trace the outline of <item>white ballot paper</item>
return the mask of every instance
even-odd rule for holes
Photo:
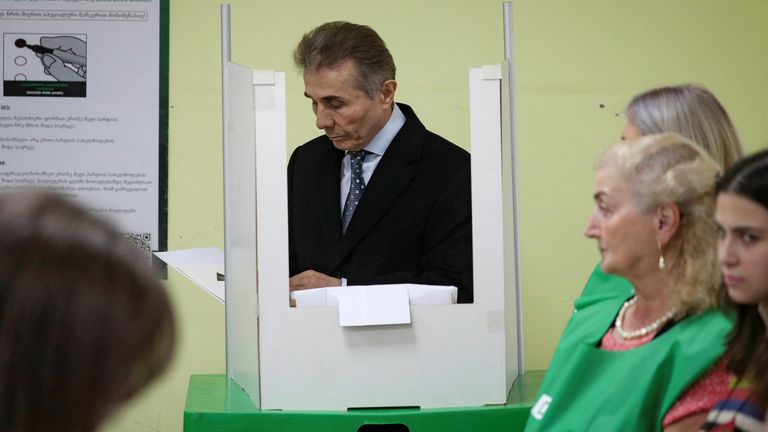
[[[224,254],[222,250],[216,247],[211,248],[191,249],[163,252],[155,252],[156,256],[167,264],[181,273],[189,279],[223,303],[225,302],[225,282],[218,280],[217,273],[224,275]]]
[[[319,288],[291,292],[291,297],[294,301],[297,308],[310,307],[339,306],[339,324],[344,327],[353,326],[411,324],[410,309],[410,304],[456,304],[457,288],[453,286],[421,285],[414,284],[391,284],[387,285],[375,285]]]

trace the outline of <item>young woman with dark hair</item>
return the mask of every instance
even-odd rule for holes
[[[768,323],[768,150],[764,150],[741,161],[727,171],[718,183],[718,193],[715,216],[718,226],[718,256],[725,284],[724,294],[735,305],[737,320],[729,339],[726,354],[728,370],[736,375],[727,398],[711,410],[702,430],[765,431],[768,402],[768,335],[765,328]]]

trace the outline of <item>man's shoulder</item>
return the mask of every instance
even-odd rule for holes
[[[444,138],[426,129],[424,137],[422,141],[420,160],[423,164],[430,166],[430,171],[442,172],[448,175],[454,175],[458,172],[468,170],[471,164],[470,154],[464,149]]]
[[[313,139],[299,146],[293,150],[288,163],[288,173],[290,177],[298,176],[303,177],[315,175],[342,160],[344,152],[340,151],[335,148],[327,137],[323,135]]]
[[[425,138],[425,142],[429,144],[428,149],[437,152],[442,152],[449,156],[455,157],[461,160],[469,161],[469,152],[461,147],[433,132],[426,130]]]
[[[296,150],[309,151],[320,151],[327,150],[332,146],[330,141],[326,135],[320,135],[312,139],[297,147]]]
[[[315,157],[322,154],[329,155],[337,151],[328,138],[324,135],[321,135],[295,148],[292,154],[292,158],[299,157]]]
[[[398,103],[399,106],[406,116],[406,126],[412,138],[421,137],[424,145],[423,150],[426,154],[439,155],[440,159],[447,158],[460,162],[469,163],[469,153],[464,149],[425,127],[416,115],[413,109],[409,105]]]

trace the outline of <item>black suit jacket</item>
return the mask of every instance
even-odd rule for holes
[[[458,286],[458,302],[472,302],[472,267],[470,157],[466,151],[426,129],[409,106],[398,103],[407,120],[382,157],[366,187],[345,234],[341,232],[340,188],[342,151],[335,148],[329,138],[323,135],[297,148],[291,156],[288,167],[289,243],[291,276],[310,269],[337,277],[346,277],[349,285],[400,283],[415,283]]]

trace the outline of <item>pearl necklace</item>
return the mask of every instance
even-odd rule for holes
[[[637,301],[637,297],[634,297],[623,304],[615,320],[614,328],[620,337],[626,340],[636,339],[645,336],[654,332],[673,317],[675,313],[675,309],[670,310],[652,323],[637,330],[631,331],[625,331],[622,326],[626,313],[630,306],[634,305]]]

